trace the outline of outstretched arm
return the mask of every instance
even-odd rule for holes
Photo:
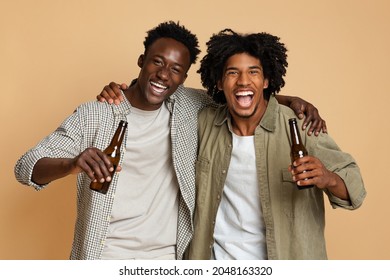
[[[315,106],[308,102],[298,97],[280,95],[276,95],[278,102],[282,104],[291,108],[295,113],[299,119],[304,119],[302,127],[303,131],[309,126],[310,126],[307,132],[308,135],[312,135],[313,131],[316,136],[321,132],[327,133],[327,129],[325,120],[320,117],[318,110]]]
[[[84,171],[92,181],[98,181],[102,183],[105,181],[110,181],[111,179],[110,171],[113,171],[113,166],[111,162],[103,152],[96,148],[88,148],[78,156],[74,158],[43,158],[37,161],[33,169],[32,178],[33,182],[39,185],[44,185],[71,174],[77,174]],[[116,171],[120,171],[119,165]]]

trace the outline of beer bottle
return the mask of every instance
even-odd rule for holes
[[[104,183],[96,182],[91,182],[90,187],[91,189],[101,193],[106,194],[108,190],[114,174],[119,163],[120,159],[120,149],[125,133],[127,126],[128,123],[125,121],[120,121],[120,122],[116,131],[112,139],[110,144],[103,152],[108,156],[110,160],[113,165],[114,169],[111,173],[110,171],[111,181],[109,182],[105,181]]]
[[[294,118],[290,118],[289,121],[290,130],[292,142],[291,147],[291,163],[293,163],[296,159],[301,158],[308,155],[308,153],[305,147],[302,142],[299,130],[298,129],[297,120]],[[301,186],[297,185],[297,188],[301,190],[309,188],[314,187],[314,185]]]

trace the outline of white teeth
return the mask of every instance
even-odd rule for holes
[[[253,95],[253,92],[251,91],[239,91],[241,92],[237,92],[236,95],[237,96],[246,96]]]
[[[152,82],[151,80],[151,83],[152,85],[165,90],[166,89],[168,88],[158,83]]]

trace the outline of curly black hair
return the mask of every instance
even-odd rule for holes
[[[207,54],[203,57],[198,73],[200,73],[202,85],[206,88],[209,95],[213,97],[214,101],[221,104],[225,104],[226,100],[223,91],[218,90],[217,84],[222,78],[225,64],[230,57],[236,54],[245,53],[259,59],[263,69],[264,76],[269,82],[268,88],[264,89],[264,98],[268,100],[271,94],[277,94],[285,84],[284,78],[288,64],[287,61],[287,50],[283,43],[280,42],[278,37],[265,33],[239,34],[230,29],[225,29],[216,34],[214,34],[207,43]]]
[[[148,31],[144,41],[145,53],[146,54],[149,47],[152,44],[157,40],[161,38],[171,38],[183,44],[188,48],[190,55],[190,63],[193,64],[196,62],[198,54],[200,53],[197,36],[192,33],[182,25],[179,24],[179,22],[176,23],[172,21],[168,21],[159,24],[158,26]]]

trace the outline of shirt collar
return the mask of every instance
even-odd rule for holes
[[[179,85],[175,92],[165,100],[165,103],[168,109],[171,114],[173,113],[173,107],[177,98],[178,95],[184,95],[185,93],[185,89],[183,85]]]
[[[125,95],[123,91],[121,89],[121,93],[123,97],[124,101],[122,102],[118,105],[113,106],[114,108],[114,114],[117,115],[126,115],[130,113],[132,106]],[[180,85],[176,91],[164,101],[170,113],[172,114],[173,110],[173,106],[177,95],[180,94],[185,90],[183,85]],[[135,81],[137,80],[133,80],[132,85]]]
[[[269,100],[268,103],[266,111],[264,114],[260,123],[260,126],[266,130],[273,132],[276,128],[276,124],[277,112],[279,108],[278,106],[278,102],[275,97],[274,95],[271,95]]]
[[[132,107],[130,103],[125,95],[123,91],[121,91],[122,96],[124,101],[119,103],[118,105],[114,105],[113,108],[115,116],[116,115],[128,115],[130,112]]]
[[[217,116],[214,123],[217,126],[222,126],[228,119],[232,119],[231,118],[227,105],[225,104],[226,105],[222,105],[217,108]]]

